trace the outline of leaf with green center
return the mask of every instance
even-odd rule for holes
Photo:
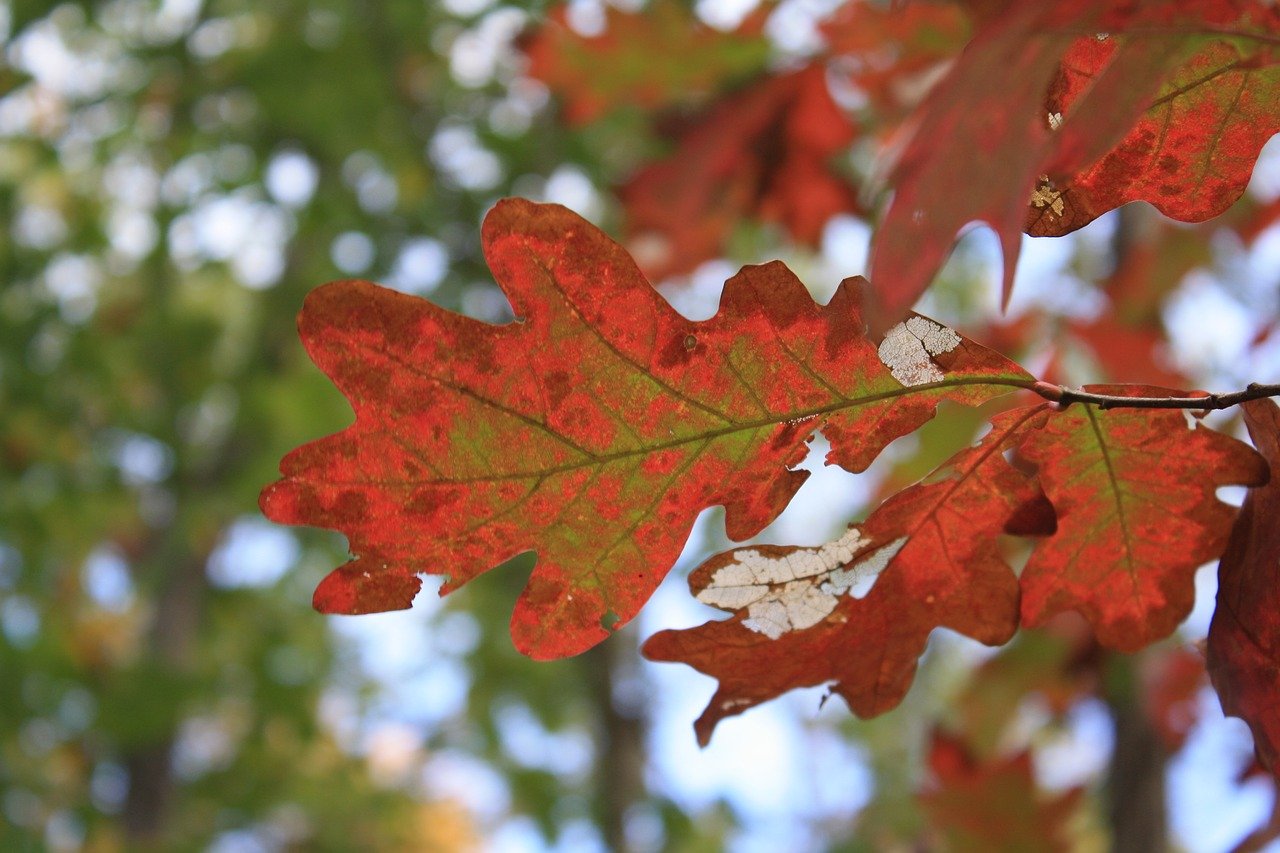
[[[1208,670],[1225,712],[1244,719],[1251,729],[1259,761],[1274,774],[1280,776],[1280,682],[1280,523],[1280,479],[1273,475],[1280,462],[1280,409],[1271,399],[1245,403],[1242,407],[1250,436],[1274,472],[1270,482],[1248,492],[1220,563],[1217,604],[1208,638]]]
[[[814,431],[822,428],[833,446],[827,460],[859,472],[891,441],[918,428],[943,398],[972,405],[1032,381],[1016,364],[923,318],[914,318],[879,348],[867,339],[860,313],[858,280],[846,280],[826,307],[815,304],[798,280],[780,262],[745,268],[726,284],[717,316],[699,323],[681,317],[652,289],[623,249],[588,222],[562,207],[507,199],[490,211],[482,230],[488,264],[511,301],[517,320],[504,326],[485,324],[367,282],[336,282],[311,293],[298,321],[309,354],[353,403],[357,422],[342,433],[302,446],[282,461],[283,479],[264,490],[260,505],[271,520],[341,530],[357,558],[324,579],[314,599],[323,612],[359,613],[408,607],[420,586],[419,573],[447,575],[446,592],[514,555],[535,549],[540,559],[513,615],[513,636],[519,649],[540,659],[572,654],[588,648],[635,614],[671,567],[702,508],[722,503],[729,535],[739,540],[757,533],[784,508],[808,474],[795,470]]]
[[[892,709],[907,691],[931,630],[944,625],[992,645],[1011,638],[1018,625],[1018,580],[998,552],[996,537],[1039,493],[1031,481],[1008,464],[1001,451],[1047,418],[1047,407],[1039,406],[998,414],[989,433],[977,446],[963,450],[922,483],[897,493],[837,541],[820,548],[750,546],[716,556],[691,573],[690,586],[701,602],[737,612],[733,618],[685,630],[659,632],[646,642],[643,653],[651,659],[683,662],[719,679],[719,689],[694,727],[705,745],[719,721],[796,688],[834,681],[833,688],[862,717]]]
[[[1073,404],[1027,437],[1018,450],[1036,466],[1043,490],[1058,512],[1058,531],[1038,545],[1021,575],[1023,624],[1037,626],[1059,611],[1075,609],[1093,624],[1099,642],[1122,651],[1134,651],[1170,634],[1194,604],[1193,574],[1198,566],[1222,553],[1236,510],[1215,497],[1217,486],[1259,484],[1268,478],[1263,459],[1244,443],[1199,425],[1190,429],[1181,410],[1101,409],[1093,405]],[[1121,396],[1177,396],[1179,392],[1147,386],[1086,386],[1086,391]]]

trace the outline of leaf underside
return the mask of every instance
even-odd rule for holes
[[[660,632],[645,642],[644,655],[655,660],[682,661],[720,680],[719,689],[694,727],[704,745],[719,721],[794,688],[832,682],[832,687],[860,716],[871,716],[893,708],[907,691],[931,630],[944,625],[992,645],[1005,643],[1018,627],[1018,581],[997,548],[997,536],[1022,506],[1037,499],[1038,489],[1003,458],[1002,449],[1048,417],[1043,406],[998,415],[982,443],[957,455],[927,483],[907,488],[886,501],[856,529],[861,547],[846,562],[851,565],[879,549],[895,544],[898,549],[864,598],[843,595],[833,611],[816,625],[771,639],[751,626],[751,613],[745,610],[726,621],[710,622],[693,629]],[[690,580],[696,595],[713,575],[757,549],[743,548],[714,558],[694,572]]]
[[[1207,642],[1208,669],[1225,713],[1244,719],[1250,727],[1259,761],[1274,774],[1280,773],[1280,662],[1280,523],[1280,479],[1274,475],[1280,460],[1280,409],[1271,399],[1244,403],[1242,409],[1251,438],[1271,467],[1273,477],[1267,485],[1249,490],[1220,563],[1217,603]]]

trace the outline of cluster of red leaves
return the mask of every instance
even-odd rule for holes
[[[828,49],[809,65],[814,86],[802,98],[790,72],[761,72],[740,91],[681,120],[672,155],[638,171],[622,192],[633,234],[662,237],[657,250],[640,255],[646,272],[657,277],[686,270],[718,252],[736,222],[747,217],[779,221],[797,241],[812,244],[831,214],[858,211],[851,176],[832,171],[831,160],[853,138],[900,138],[890,184],[895,192],[874,239],[871,276],[877,299],[873,319],[882,330],[902,315],[922,294],[949,253],[956,234],[974,220],[991,224],[1004,246],[1006,300],[1013,280],[1022,230],[1037,236],[1060,236],[1129,201],[1146,200],[1177,220],[1201,221],[1220,214],[1241,196],[1261,145],[1280,129],[1280,56],[1276,55],[1280,13],[1274,5],[1246,0],[1149,0],[1143,3],[1090,0],[970,2],[910,5],[886,10],[861,1],[842,5],[822,26]],[[633,70],[638,66],[616,55],[582,75],[582,58],[602,58],[622,40],[640,51],[674,26],[679,13],[662,3],[652,13],[612,13],[606,35],[577,37],[556,20],[530,36],[531,73],[561,95],[571,121],[601,113],[606,99],[600,87],[618,84],[598,68]],[[663,70],[643,89],[633,86],[611,103],[637,102],[657,112],[689,101]],[[867,101],[854,125],[819,87],[826,68]],[[654,62],[659,69],[700,67],[711,79],[728,77],[728,65]],[[952,65],[917,108],[918,92],[948,60]],[[732,55],[743,30],[721,40],[716,60]],[[757,32],[762,20],[756,15],[742,29]],[[700,32],[689,19],[682,32]]]
[[[641,169],[619,191],[628,214],[628,227],[646,273],[656,279],[687,270],[698,263],[718,255],[735,224],[748,217],[781,223],[797,241],[816,246],[826,222],[835,214],[859,211],[853,187],[831,169],[832,158],[851,144],[856,130],[832,99],[822,64],[812,64],[801,70],[775,77],[731,95],[713,105],[699,121],[688,122],[676,138],[673,153]]]
[[[342,530],[356,558],[324,579],[314,601],[325,612],[358,613],[409,607],[424,574],[445,575],[447,592],[519,552],[537,550],[540,559],[511,621],[516,647],[540,659],[579,653],[634,616],[675,561],[700,510],[722,504],[732,539],[752,537],[783,510],[807,475],[795,468],[818,429],[831,441],[828,462],[861,472],[891,440],[919,429],[942,400],[974,405],[1037,383],[1013,362],[921,316],[895,326],[941,266],[957,232],[974,219],[992,223],[1005,246],[1007,294],[1021,230],[1059,235],[1130,199],[1148,199],[1172,216],[1194,221],[1220,213],[1240,195],[1260,145],[1279,128],[1276,6],[1239,0],[1054,0],[965,2],[973,33],[954,7],[909,7],[903,19],[856,4],[826,22],[829,55],[709,103],[678,133],[673,156],[647,166],[624,190],[633,233],[658,233],[667,245],[655,268],[670,272],[713,254],[739,217],[771,218],[810,242],[833,212],[855,209],[854,192],[830,163],[859,131],[827,90],[829,75],[845,73],[882,115],[872,134],[898,129],[901,150],[889,180],[895,192],[874,239],[871,284],[852,278],[822,307],[781,263],[746,268],[728,282],[716,317],[690,322],[661,300],[627,252],[588,223],[560,207],[506,200],[485,219],[483,249],[518,318],[506,327],[483,324],[366,282],[336,282],[311,294],[299,322],[309,354],[353,402],[355,425],[289,453],[261,505],[273,520]],[[1269,402],[1245,410],[1259,455],[1242,443],[1169,412],[1039,404],[1000,413],[983,439],[882,504],[833,550],[745,547],[714,558],[690,576],[694,593],[733,612],[729,619],[650,638],[648,656],[686,662],[720,679],[719,689],[697,726],[704,743],[719,720],[799,686],[830,682],[858,714],[879,714],[902,699],[932,629],[947,626],[992,645],[1066,610],[1082,612],[1104,646],[1131,651],[1168,635],[1192,607],[1194,568],[1224,553],[1220,605],[1210,642],[1210,671],[1226,706],[1251,722],[1264,765],[1277,764],[1275,594],[1274,485],[1266,486],[1280,425]],[[525,41],[534,72],[560,93],[573,120],[586,121],[622,96],[654,109],[718,87],[759,63],[758,19],[728,37],[689,27],[673,3],[658,3],[650,18],[611,12],[604,35],[583,39],[556,19]],[[647,75],[655,49],[714,53],[711,72]],[[602,73],[595,61],[622,51],[643,54],[646,77]],[[938,773],[1019,775],[1021,766],[976,768],[940,747]],[[1238,521],[1214,490],[1228,484],[1255,486]],[[917,108],[906,84],[932,74],[959,49],[940,82]],[[1007,535],[1025,538],[1030,556],[1019,577],[1006,560]],[[900,26],[899,52],[883,57],[866,33]],[[1120,396],[1165,396],[1164,388],[1104,385],[1090,390]],[[875,578],[869,591],[849,589],[859,571]]]
[[[860,316],[858,280],[846,282],[827,306],[817,306],[781,264],[747,268],[727,284],[719,314],[704,322],[686,321],[657,296],[618,244],[564,208],[512,200],[496,206],[483,227],[487,258],[520,320],[503,327],[487,325],[365,282],[339,282],[311,295],[299,324],[310,353],[354,403],[358,420],[348,431],[300,448],[283,461],[286,478],[263,493],[263,511],[276,520],[344,531],[358,559],[331,574],[316,592],[316,606],[328,612],[365,612],[410,606],[422,573],[447,575],[447,591],[521,551],[537,550],[540,561],[512,618],[515,643],[536,658],[581,652],[632,617],[671,567],[701,509],[723,503],[729,535],[740,540],[755,534],[785,507],[806,476],[794,468],[818,428],[832,441],[829,461],[859,472],[893,439],[917,429],[943,399],[972,405],[1034,382],[1017,365],[959,336],[902,375],[901,357],[876,349]],[[881,713],[901,700],[932,629],[943,625],[996,645],[1018,628],[1071,608],[1087,615],[1103,644],[1132,650],[1169,634],[1192,607],[1194,568],[1223,551],[1233,512],[1213,496],[1216,486],[1265,482],[1267,466],[1248,446],[1203,427],[1188,428],[1181,413],[1042,404],[998,414],[984,440],[950,460],[925,482],[890,498],[858,527],[860,545],[843,560],[850,566],[893,543],[895,551],[867,596],[844,596],[817,623],[772,638],[751,626],[748,607],[729,620],[652,637],[645,652],[655,659],[684,661],[720,679],[720,689],[697,726],[704,742],[718,720],[800,686],[830,682],[860,715]],[[996,546],[1002,532],[1038,537],[1019,581]],[[715,558],[690,578],[696,593],[704,590],[740,550]],[[1102,386],[1094,392],[1151,396],[1164,389]],[[917,335],[948,331],[920,317]],[[784,583],[767,577],[759,582],[775,593]]]
[[[1084,789],[1076,788],[1051,797],[1041,796],[1035,783],[1030,752],[1023,751],[1011,756],[982,758],[976,755],[960,740],[935,731],[929,749],[928,766],[931,778],[921,797],[921,807],[944,836],[944,849],[961,851],[1008,850],[1045,850],[1065,853],[1072,848],[1069,823],[1083,801]]]
[[[947,255],[955,233],[975,219],[992,225],[1004,246],[1006,300],[1011,287],[1023,228],[1036,235],[1062,235],[1129,200],[1150,200],[1171,217],[1196,222],[1221,213],[1242,194],[1261,145],[1280,129],[1280,113],[1274,108],[1280,91],[1280,63],[1274,34],[1280,29],[1280,11],[1268,4],[1222,0],[1134,3],[1097,0],[1026,3],[1013,0],[986,20],[914,118],[915,128],[895,168],[894,198],[875,237],[871,272],[885,317],[899,316],[922,294]]]

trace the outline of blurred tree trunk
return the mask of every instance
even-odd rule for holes
[[[205,571],[208,553],[197,553],[188,539],[192,527],[188,515],[198,495],[223,473],[216,468],[206,473],[193,471],[177,431],[178,414],[187,395],[178,373],[190,354],[184,353],[173,306],[177,283],[161,243],[147,260],[141,272],[153,307],[142,353],[150,365],[150,380],[158,394],[159,405],[143,416],[147,432],[165,443],[174,453],[174,469],[169,481],[156,487],[167,488],[172,507],[167,518],[153,519],[154,531],[136,559],[136,574],[153,587],[154,613],[145,654],[147,663],[167,675],[181,676],[194,670],[198,657],[198,641],[207,581]],[[130,845],[161,846],[174,798],[173,753],[181,711],[175,707],[168,730],[156,731],[152,741],[138,746],[123,757],[129,781],[122,817]],[[167,231],[173,216],[167,211],[159,217],[161,233]],[[158,694],[154,699],[167,704],[180,702],[180,696]]]
[[[644,771],[646,764],[645,727],[644,712],[645,705],[634,628],[626,628],[584,655],[584,663],[588,670],[598,714],[595,769],[595,809],[606,846],[613,851],[630,851],[625,832],[626,813],[631,806],[645,797]]]
[[[1123,690],[1107,696],[1107,702],[1115,727],[1115,741],[1107,779],[1108,819],[1112,835],[1112,849],[1121,853],[1157,853],[1168,849],[1165,795],[1165,775],[1167,756],[1161,740],[1134,691]],[[1132,662],[1113,657],[1112,666],[1125,668],[1129,677],[1134,675]]]
[[[1165,779],[1167,756],[1164,745],[1143,705],[1135,662],[1131,657],[1114,654],[1107,657],[1104,695],[1114,726],[1114,743],[1107,779],[1107,814],[1112,836],[1112,849],[1121,853],[1157,853],[1168,849]],[[1115,269],[1123,268],[1136,248],[1153,237],[1154,210],[1146,206],[1130,204],[1119,209],[1112,248]]]
[[[151,654],[165,671],[176,673],[188,672],[195,662],[206,582],[204,568],[206,561],[188,553],[169,564],[158,595],[155,616],[150,639]],[[122,816],[131,844],[153,844],[161,840],[172,801],[174,788],[172,753],[177,731],[172,729],[157,734],[157,739],[136,749],[124,758],[130,785]],[[161,547],[148,562],[165,563],[164,552],[171,549]],[[171,540],[174,534],[170,533],[164,539]],[[179,542],[174,550],[184,547]]]

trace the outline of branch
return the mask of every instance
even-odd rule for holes
[[[1057,403],[1063,407],[1078,402],[1097,406],[1101,409],[1123,408],[1164,409],[1219,410],[1257,399],[1280,396],[1280,384],[1267,384],[1251,383],[1244,390],[1227,393],[1215,393],[1197,392],[1187,396],[1147,397],[1133,397],[1099,394],[1040,381],[1029,388],[1043,398]]]

